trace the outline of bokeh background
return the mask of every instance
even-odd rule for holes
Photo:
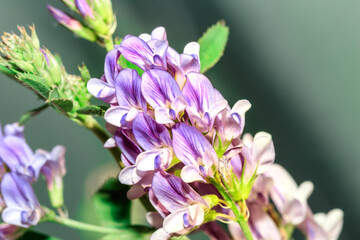
[[[335,207],[343,209],[345,213],[344,227],[340,239],[360,239],[358,223],[360,196],[359,186],[360,180],[360,94],[360,2],[355,0],[340,1],[334,0],[300,1],[260,0],[256,1],[204,0],[193,1],[161,0],[146,1],[138,0],[113,0],[114,9],[117,15],[118,25],[116,35],[121,36],[128,34],[138,35],[160,25],[166,27],[170,44],[180,52],[188,41],[196,41],[209,26],[223,18],[230,29],[230,37],[224,56],[214,68],[207,72],[207,76],[229,101],[231,105],[241,98],[249,99],[253,106],[247,114],[245,131],[253,133],[262,130],[269,132],[273,135],[276,151],[276,162],[284,165],[298,183],[310,179],[315,185],[315,190],[309,200],[310,205],[315,212],[326,212]],[[26,129],[27,139],[33,149],[40,148],[50,149],[58,143],[67,146],[66,160],[68,172],[65,178],[65,199],[71,217],[90,222],[96,221],[92,207],[86,201],[106,177],[117,174],[116,165],[97,139],[88,132],[50,109],[28,122]],[[77,66],[84,62],[94,78],[102,76],[105,51],[96,45],[75,37],[56,23],[45,8],[47,3],[65,9],[59,0],[0,0],[0,32],[16,30],[17,25],[25,26],[34,23],[42,45],[60,54],[68,72],[77,74]],[[32,92],[2,75],[0,79],[0,120],[2,124],[17,121],[23,112],[41,105]],[[52,224],[40,224],[37,229],[64,239],[79,239],[83,237],[79,232]],[[44,184],[37,184],[36,189],[43,204],[48,202]],[[139,214],[134,219],[139,222],[143,216]],[[94,234],[86,239],[97,239]],[[206,239],[201,234],[196,239]]]

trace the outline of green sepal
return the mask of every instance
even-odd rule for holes
[[[49,188],[48,192],[50,200],[52,207],[57,208],[61,207],[64,205],[63,194],[63,186],[58,186],[58,183],[57,185],[53,179],[54,182],[53,187],[51,190]]]
[[[142,75],[144,71],[134,64],[130,62],[123,57],[123,55],[121,55],[119,61],[121,67],[124,68],[126,68],[135,69],[138,73],[140,77]]]
[[[71,111],[73,108],[73,101],[69,99],[68,99],[60,98],[62,99],[58,99],[48,100],[47,102],[53,105],[61,111],[65,113]]]
[[[226,26],[224,21],[218,21],[216,24],[211,26],[203,35],[198,41],[200,45],[200,58],[201,68],[200,72],[203,73],[205,72],[216,64],[224,53],[225,48],[228,38],[229,32],[229,28]]]
[[[119,228],[130,224],[130,209],[131,201],[128,199],[126,194],[129,189],[128,185],[122,185],[117,178],[111,178],[106,181],[102,187],[94,194],[93,199],[93,203],[100,221],[106,226],[115,228]]]
[[[110,107],[106,106],[100,106],[94,105],[90,105],[88,106],[87,106],[77,109],[77,113],[82,114],[95,116],[99,116],[102,117],[107,109]]]
[[[219,201],[219,198],[215,195],[211,194],[209,195],[205,195],[201,197],[206,201],[207,205],[208,203],[209,208],[213,208],[214,206],[218,205]]]
[[[217,216],[217,212],[215,210],[211,210],[207,212],[204,217],[204,223],[213,221],[215,220]]]

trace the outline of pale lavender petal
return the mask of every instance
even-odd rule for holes
[[[183,53],[189,55],[193,57],[199,61],[200,59],[199,57],[200,47],[199,43],[195,42],[191,42],[187,44],[184,48],[184,49]]]
[[[171,213],[164,207],[156,196],[153,190],[153,188],[150,188],[149,191],[149,199],[151,203],[160,215],[164,218]]]
[[[78,30],[82,28],[82,26],[80,22],[73,18],[68,15],[59,9],[56,8],[51,6],[52,5],[47,5],[47,7],[52,16],[61,24],[73,30]]]
[[[18,126],[20,125],[16,122],[12,124],[7,124],[4,126],[4,130],[5,136],[14,136],[22,138],[24,138],[24,126]],[[1,136],[0,138],[1,140]]]
[[[170,146],[172,145],[170,136],[169,132],[166,127],[162,125],[155,122],[151,117],[144,113],[140,113],[135,119],[133,123],[133,133],[137,141],[141,147],[145,150],[150,150],[154,148],[160,148],[164,146]]]
[[[249,101],[247,100],[239,100],[233,107],[231,110],[231,114],[236,121],[240,124],[240,134],[242,133],[245,125],[245,113],[250,109],[251,105]]]
[[[174,123],[174,119],[176,118],[176,112],[171,112],[175,110],[173,110],[169,108],[165,107],[157,107],[155,110],[155,119],[157,123],[162,124],[170,124]]]
[[[116,143],[114,138],[110,138],[104,143],[103,147],[104,145],[104,148],[111,148],[116,147]]]
[[[141,79],[136,70],[132,69],[124,69],[117,75],[115,83],[115,87],[117,100],[119,106],[128,107],[136,107],[141,109],[146,110],[146,102],[142,95],[141,90]]]
[[[171,234],[167,233],[163,228],[160,228],[154,232],[151,237],[150,240],[167,240],[171,238]]]
[[[207,112],[211,108],[215,102],[214,95],[214,89],[211,83],[204,75],[197,73],[188,73],[187,76],[187,81],[182,91],[185,98],[190,106],[194,108],[203,113]]]
[[[183,54],[181,54],[180,57],[180,67],[182,71],[186,74],[187,73],[194,72],[199,73],[200,71],[200,64],[198,60],[194,57],[189,55]]]
[[[106,121],[107,122],[115,126],[120,127],[123,125],[127,125],[128,122],[126,118],[127,118],[127,115],[133,108],[118,106],[111,106],[105,113],[104,118]]]
[[[104,71],[105,81],[110,85],[114,87],[115,85],[115,79],[121,69],[121,66],[118,64],[118,60],[120,56],[120,53],[118,49],[113,49],[106,54],[104,66]]]
[[[134,164],[133,166],[129,166],[122,169],[118,177],[119,181],[123,184],[128,185],[132,185],[135,183],[132,180],[132,175],[135,170],[136,172],[136,167]]]
[[[95,97],[107,103],[112,103],[112,104],[116,103],[116,99],[115,90],[114,86],[100,79],[93,78],[88,81],[87,86],[88,91]]]
[[[217,156],[213,148],[206,138],[195,128],[186,124],[182,123],[178,123],[172,128],[173,136],[173,142],[175,155],[186,165],[197,165],[203,163],[198,163],[199,158],[202,159],[207,151],[213,162],[217,162]]]
[[[254,137],[252,148],[252,158],[258,162],[258,165],[257,174],[261,174],[268,170],[268,169],[273,163],[275,159],[275,151],[273,142],[270,134],[263,132],[258,132]]]
[[[154,69],[146,72],[142,75],[142,92],[145,99],[149,104],[151,106],[155,109],[157,107],[163,107],[167,106],[167,103],[174,101],[176,97],[181,96],[181,91],[178,85],[172,76],[167,72],[162,70]]]
[[[44,152],[40,151],[36,151],[36,152],[31,160],[30,164],[29,162],[29,168],[30,166],[33,170],[34,174],[34,177],[33,175],[35,181],[38,179],[40,172],[41,169],[47,161],[47,156]]]
[[[250,217],[249,221],[252,226],[254,231],[256,232],[255,235],[259,234],[263,239],[280,240],[281,240],[281,236],[279,231],[276,225],[270,216],[264,211],[263,210],[262,206],[256,203],[248,204],[248,205],[250,213]]]
[[[170,164],[173,157],[172,149],[168,148],[162,148],[160,149],[155,149],[144,152],[140,154],[139,155],[136,160],[136,166],[138,170],[143,171],[153,171],[159,169],[164,169],[168,168]]]
[[[148,66],[152,66],[154,64],[153,61],[153,51],[146,42],[137,37],[129,35],[127,35],[121,43],[119,49],[122,55],[129,61],[140,67],[141,69],[146,70]]]
[[[164,230],[169,233],[175,233],[185,229],[184,224],[184,214],[187,214],[188,212],[188,208],[182,208],[173,212],[164,219],[163,226]]]
[[[160,26],[156,28],[152,31],[151,36],[152,39],[163,40],[167,40],[167,36],[165,28],[161,26]]]
[[[184,182],[189,183],[197,181],[206,182],[199,168],[199,166],[193,165],[186,165],[188,166],[184,166],[181,171],[181,178]]]

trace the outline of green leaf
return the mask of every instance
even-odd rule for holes
[[[229,28],[226,26],[224,21],[218,21],[216,24],[211,26],[203,35],[198,41],[200,45],[200,51],[201,73],[205,72],[216,64],[224,53],[225,48],[228,38],[229,32]]]
[[[108,106],[100,106],[94,105],[91,105],[87,106],[77,109],[77,112],[81,114],[96,116],[103,116],[105,112],[108,108]]]
[[[59,238],[48,236],[44,234],[33,231],[27,231],[23,236],[18,239],[19,240],[60,240]]]
[[[44,80],[43,79],[32,74],[24,73],[23,74],[19,74],[17,77],[21,83],[33,89],[35,92],[41,96],[46,99],[49,97],[50,88],[44,84],[43,85]]]
[[[114,178],[110,178],[110,179],[106,181],[102,187],[94,194],[93,199],[94,206],[101,222],[106,226],[110,227],[119,228],[122,226],[130,224],[130,209],[131,201],[127,199],[127,195],[126,194],[129,189],[129,187],[120,183],[118,179]]]
[[[48,100],[47,102],[52,104],[56,107],[61,111],[66,113],[67,112],[71,111],[73,108],[73,101],[69,99],[55,99],[51,100]]]
[[[140,76],[142,75],[144,71],[134,64],[130,62],[123,57],[123,55],[121,55],[119,61],[122,68],[128,68],[137,70],[137,71]]]
[[[79,66],[78,68],[82,79],[86,84],[90,79],[91,77],[88,69],[84,63],[81,67]]]
[[[16,72],[14,72],[5,66],[0,65],[0,72],[2,72],[3,73],[11,76],[14,77],[15,73]]]

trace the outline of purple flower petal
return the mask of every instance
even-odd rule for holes
[[[196,203],[200,203],[206,205],[205,201],[201,197],[198,193],[197,193],[186,183],[181,180],[181,178],[175,176],[164,172],[155,172],[152,184],[152,189],[155,195],[159,201],[168,211],[173,212],[186,206]]]
[[[88,91],[95,97],[107,103],[115,104],[116,102],[115,90],[114,86],[100,79],[93,78],[88,81],[87,86]]]
[[[118,65],[118,60],[120,56],[120,53],[118,49],[113,49],[106,54],[104,66],[104,71],[105,81],[111,85],[112,86],[116,85],[115,84],[115,79],[120,71],[121,71],[121,68],[119,64]]]
[[[119,49],[122,55],[129,61],[140,67],[142,69],[146,71],[148,67],[153,65],[153,55],[154,55],[153,51],[146,42],[139,38],[134,36],[128,35],[127,35],[121,43]]]
[[[142,95],[141,90],[141,79],[136,70],[130,69],[124,69],[117,75],[115,83],[116,95],[119,106],[126,107],[135,107],[141,109],[146,110],[146,102]]]
[[[206,163],[211,165],[205,167],[211,167],[212,164],[217,164],[217,156],[213,148],[206,138],[195,128],[186,124],[182,123],[178,123],[172,128],[173,138],[173,143],[175,155],[186,165],[201,165]],[[205,154],[207,152],[208,156],[206,157],[210,158],[210,161],[202,162],[205,158]]]
[[[146,101],[155,109],[157,107],[165,107],[169,103],[173,102],[177,97],[182,95],[181,91],[178,85],[172,76],[167,72],[162,70],[155,69],[145,72],[142,76],[142,92]]]
[[[94,19],[94,15],[93,15],[91,7],[89,5],[86,0],[75,0],[75,5],[77,9],[78,9],[80,13],[83,17],[87,17],[88,16]]]
[[[120,129],[118,129],[114,137],[116,144],[120,149],[122,153],[126,158],[126,159],[134,165],[136,160],[136,159],[141,152],[141,150],[133,140],[129,138],[129,137],[126,132],[126,130]]]
[[[160,148],[164,146],[172,146],[171,140],[169,132],[166,127],[162,125],[155,122],[151,117],[146,114],[142,113],[138,114],[133,123],[133,133],[137,141],[141,147],[145,150],[150,150],[154,148]]]

